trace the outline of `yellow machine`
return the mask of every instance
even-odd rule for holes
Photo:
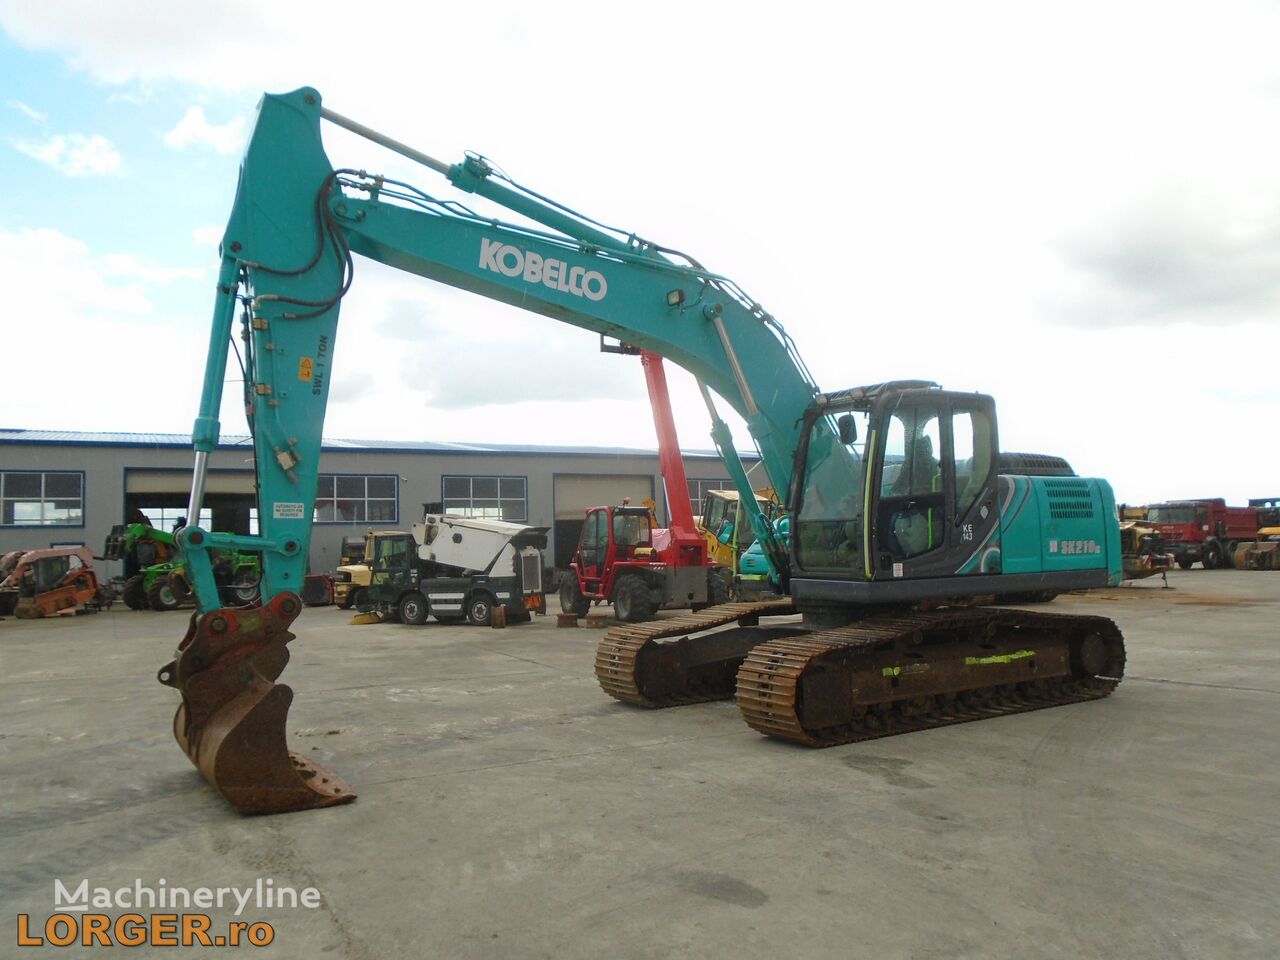
[[[1272,570],[1280,569],[1280,525],[1259,528],[1255,541],[1251,543],[1240,543],[1232,558],[1235,569]]]
[[[709,562],[737,571],[740,557],[756,539],[741,505],[739,492],[735,489],[711,489],[704,494],[701,516],[698,520],[698,530],[706,540]],[[778,508],[776,500],[758,491],[756,501],[762,513],[771,519]]]
[[[370,530],[366,533],[363,549],[358,559],[348,555],[349,542],[344,540],[343,553],[343,564],[336,568],[336,578],[333,586],[334,603],[342,609],[348,609],[361,602],[360,592],[371,585],[372,579],[372,561],[375,555],[376,544],[379,538],[394,537],[403,537],[407,535],[405,531],[391,530],[376,531]]]

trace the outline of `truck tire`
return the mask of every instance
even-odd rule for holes
[[[591,601],[582,594],[575,574],[571,570],[561,582],[559,593],[560,608],[563,613],[571,613],[579,617],[586,616],[590,609]]]
[[[398,608],[400,621],[405,624],[419,626],[426,622],[429,612],[427,599],[419,592],[410,592],[400,599]]]
[[[125,581],[121,593],[121,598],[130,610],[147,610],[151,608],[148,601],[144,584],[145,575],[138,574]]]
[[[467,602],[466,614],[467,620],[472,626],[487,626],[491,622],[493,610],[493,599],[486,593],[479,592],[472,595]]]
[[[1223,552],[1220,543],[1216,541],[1209,541],[1204,546],[1202,552],[1202,562],[1204,569],[1208,570],[1217,569],[1223,566]]]
[[[1189,570],[1192,566],[1194,561],[1183,556],[1179,555],[1176,559],[1178,566],[1183,570]]]
[[[641,622],[651,619],[656,608],[652,600],[649,588],[639,576],[630,574],[620,577],[615,587],[613,601],[616,619],[623,622]]]
[[[1237,552],[1240,546],[1239,542],[1233,540],[1228,543],[1225,556],[1225,567],[1231,569],[1236,569],[1236,558]]]
[[[182,605],[171,589],[168,576],[156,578],[146,595],[152,610],[165,611],[178,609]]]

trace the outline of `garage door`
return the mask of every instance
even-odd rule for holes
[[[157,494],[190,493],[192,474],[191,470],[173,471],[127,470],[126,475],[126,494]],[[253,475],[251,471],[214,471],[210,470],[206,479],[206,492],[210,494],[254,494]]]
[[[649,475],[559,475],[554,478],[554,494],[555,516],[557,520],[583,519],[586,509],[592,506],[621,504],[624,498],[630,498],[632,503],[639,505],[646,499],[653,497],[653,477]]]

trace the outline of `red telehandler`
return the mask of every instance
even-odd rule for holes
[[[708,560],[706,542],[695,524],[661,356],[628,345],[602,347],[603,351],[640,355],[657,433],[660,468],[666,490],[670,527],[658,528],[648,505],[595,506],[588,509],[577,549],[560,586],[561,611],[585,616],[593,602],[612,602],[618,621],[635,622],[651,619],[658,609],[698,609],[727,601],[732,572]]]

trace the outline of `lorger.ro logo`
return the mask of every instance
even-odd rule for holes
[[[321,897],[318,889],[276,886],[273,879],[257,879],[252,887],[174,887],[161,877],[157,884],[145,884],[137,877],[132,884],[118,887],[91,887],[85,878],[73,887],[54,879],[54,912],[42,922],[25,913],[17,914],[17,947],[70,946],[203,946],[235,948],[243,944],[260,947],[274,943],[276,932],[272,923],[262,920],[225,919],[227,912],[238,919],[245,910],[320,909]]]
[[[607,295],[607,282],[600,272],[569,264],[561,260],[543,257],[537,253],[523,251],[513,245],[482,239],[479,261],[480,268],[509,277],[521,277],[526,283],[541,284],[549,288],[598,302]]]

